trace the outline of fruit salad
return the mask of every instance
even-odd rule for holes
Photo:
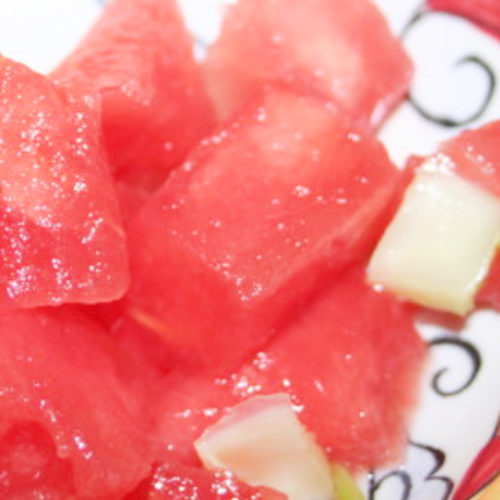
[[[428,340],[417,327],[422,316],[448,325],[463,322],[479,307],[500,308],[500,165],[498,120],[456,134],[396,166],[379,133],[395,113],[412,103],[413,59],[378,6],[370,0],[242,0],[228,3],[221,12],[217,37],[195,56],[195,42],[177,0],[108,0],[86,35],[49,71],[41,73],[3,54],[0,58],[0,498],[10,500],[362,500],[365,492],[377,500],[387,478],[407,478],[399,467],[408,449],[409,433],[435,346],[451,340]],[[498,467],[484,466],[483,453],[469,473],[479,493],[483,477],[496,477]],[[457,10],[458,2],[433,2],[429,9]],[[438,475],[447,499],[454,486]],[[443,458],[431,446],[418,445],[442,462]],[[455,333],[456,344],[474,350]],[[397,467],[380,478],[377,471]],[[424,481],[432,481],[439,466]],[[465,485],[457,492],[465,500]]]

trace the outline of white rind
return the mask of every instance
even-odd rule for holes
[[[265,486],[286,494],[290,500],[334,500],[335,496],[333,480],[330,466],[323,451],[298,420],[288,396],[283,394],[253,398],[235,407],[230,414],[208,429],[204,433],[195,443],[196,450],[205,467],[210,469],[219,468],[229,469],[240,479],[254,486]]]
[[[378,245],[369,263],[368,276],[370,281],[416,303],[443,311],[463,315],[473,310],[475,293],[486,275],[500,239],[500,200],[482,188],[443,169],[436,168],[434,159],[430,168],[423,167],[416,175],[414,180],[407,190],[402,204]]]

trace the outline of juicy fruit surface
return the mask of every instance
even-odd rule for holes
[[[477,23],[492,34],[500,38],[500,4],[495,0],[427,0],[427,5],[432,9],[453,13],[467,18],[472,21]]]
[[[414,329],[412,312],[388,294],[378,293],[363,283],[364,273],[359,268],[325,291],[321,297],[307,308],[295,322],[241,370],[234,380],[235,391],[243,398],[255,392],[266,394],[287,391],[299,409],[298,417],[312,431],[334,461],[357,467],[371,467],[378,462],[397,458],[404,444],[404,429],[408,408],[415,403],[415,386],[426,351],[424,344]],[[387,354],[395,352],[399,354],[394,357]]]
[[[323,449],[316,443],[315,438],[299,421],[290,398],[287,394],[279,393],[267,396],[258,396],[251,398],[232,408],[229,414],[205,430],[195,443],[195,448],[199,457],[206,468],[211,469],[220,468],[230,470],[250,485],[264,485],[284,493],[289,500],[308,500],[312,498],[334,499],[335,495],[331,466]]]
[[[372,467],[398,456],[425,348],[413,330],[410,311],[386,295],[378,294],[363,284],[361,271],[343,275],[346,267],[365,262],[388,220],[407,176],[394,169],[381,143],[363,130],[376,128],[406,90],[412,67],[376,9],[365,0],[241,1],[229,13],[220,41],[210,53],[205,69],[208,81],[221,87],[223,112],[240,105],[263,82],[275,79],[198,146],[194,145],[214,127],[214,113],[192,54],[192,44],[174,0],[111,0],[84,41],[51,76],[55,84],[19,65],[0,58],[0,188],[5,210],[0,210],[0,276],[7,279],[8,308],[81,301],[83,305],[0,311],[0,497],[9,500],[162,500],[284,500],[281,494],[244,484],[227,471],[204,471],[195,453],[194,443],[206,427],[252,396],[287,392],[302,423],[316,435],[330,458],[354,469]],[[101,304],[121,296],[128,286],[126,247],[130,250],[133,283],[127,299]],[[120,218],[129,230],[126,244]],[[150,198],[152,190],[167,178],[166,183]]]
[[[9,479],[7,487],[13,490],[32,487],[36,491],[38,481],[45,487],[50,487],[52,480],[58,488],[74,489],[81,498],[100,498],[109,495],[116,498],[130,490],[148,474],[151,452],[147,436],[147,415],[138,391],[128,389],[118,375],[118,353],[103,330],[80,313],[70,308],[69,307],[0,313],[0,439],[4,444],[0,452],[0,459],[7,463],[7,469],[2,471]],[[18,425],[27,427],[32,436],[19,444],[19,432],[15,431]],[[19,446],[24,446],[34,459],[25,456],[26,464],[21,461],[23,453],[15,452]],[[29,476],[29,466],[34,470],[33,477]]]
[[[299,412],[299,418],[325,448],[332,460],[357,468],[369,468],[380,462],[397,458],[404,444],[404,429],[407,415],[416,398],[416,384],[426,352],[425,345],[414,330],[412,311],[388,294],[378,293],[363,283],[363,271],[358,269],[337,280],[337,285],[328,287],[320,297],[304,308],[300,315],[265,348],[228,377],[216,377],[210,380],[207,376],[179,369],[169,375],[164,384],[169,389],[157,409],[160,440],[164,443],[164,457],[190,464],[197,464],[191,443],[210,425],[221,418],[236,403],[258,394],[289,393]]]
[[[169,170],[180,163],[190,148],[213,127],[214,121],[212,106],[203,88],[200,72],[193,59],[192,41],[185,28],[175,0],[113,0],[107,7],[92,30],[77,48],[52,75],[56,79],[74,79],[102,96],[102,121],[107,151],[116,177],[150,187],[164,180]]]
[[[204,68],[207,81],[221,115],[226,116],[267,81],[284,81],[333,100],[340,108],[364,126],[377,127],[407,90],[412,72],[412,67],[398,40],[391,34],[384,18],[370,1],[334,0],[314,0],[306,2],[299,0],[243,0],[228,9],[220,37],[209,50]]]
[[[254,488],[240,482],[229,471],[215,471],[211,472],[193,467],[166,464],[156,467],[151,478],[143,484],[131,495],[127,496],[125,500],[248,500],[286,500],[284,495],[265,488]]]
[[[426,167],[444,173],[455,173],[464,179],[487,191],[498,199],[500,195],[500,156],[498,146],[498,138],[500,134],[500,121],[495,121],[476,129],[467,130],[440,145],[437,152],[426,160]],[[486,261],[485,276],[480,276],[483,281],[476,295],[476,301],[479,305],[500,308],[500,258],[497,251],[496,255],[492,262]],[[410,169],[414,169],[423,164],[424,158],[412,157],[407,164]],[[476,283],[474,290],[478,287]]]
[[[500,198],[500,151],[498,147],[498,138],[500,134],[500,121],[495,121],[477,129],[464,131],[456,137],[442,144],[439,149],[438,156],[443,155],[447,158],[448,167],[462,176],[486,189],[496,196]]]
[[[403,201],[372,255],[367,270],[369,280],[400,296],[426,306],[464,316],[473,309],[475,294],[488,271],[500,239],[500,201],[485,190],[450,172],[435,171],[435,162],[426,162],[406,191]],[[446,160],[442,165],[446,168]]]
[[[93,97],[82,95],[78,89],[56,87],[46,78],[17,63],[1,58],[0,63],[0,187],[0,306],[29,307],[67,302],[96,302],[117,299],[124,293],[128,285],[125,238],[121,225],[117,198],[109,173],[100,138],[98,103]]]
[[[129,232],[133,280],[129,298],[130,314],[160,333],[181,350],[188,348],[205,364],[232,363],[259,346],[272,334],[275,324],[327,277],[346,264],[367,255],[383,228],[400,175],[391,164],[383,147],[372,137],[362,135],[334,109],[320,100],[301,96],[283,87],[270,87],[199,146],[131,222]]]
[[[0,468],[2,475],[0,482],[0,494],[3,499],[36,500],[42,499],[59,500],[67,500],[74,493],[72,469],[69,460],[58,458],[53,440],[38,424],[25,422],[16,424],[0,439]]]

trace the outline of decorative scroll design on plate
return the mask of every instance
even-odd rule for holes
[[[375,473],[371,472],[369,479],[369,483],[368,500],[378,500],[378,493],[382,492],[383,496],[383,486],[389,481],[394,479],[400,482],[402,490],[401,496],[393,500],[409,500],[412,487],[412,482],[411,475],[406,470],[400,469],[395,469],[383,475],[377,479]]]
[[[441,396],[446,397],[454,396],[460,394],[471,386],[475,380],[481,368],[482,362],[481,356],[477,348],[471,343],[454,335],[453,337],[442,337],[432,340],[429,344],[429,348],[434,348],[446,346],[462,350],[467,357],[470,363],[470,373],[463,383],[453,389],[445,389],[441,386],[444,375],[449,372],[450,368],[445,367],[437,371],[432,380],[432,387],[435,392]]]
[[[437,500],[445,500],[449,497],[454,485],[450,479],[436,474],[444,464],[446,456],[444,452],[436,448],[409,440],[408,448],[410,460],[407,469],[395,469],[385,473],[378,477],[372,472],[369,481],[368,500],[376,500],[388,498],[392,500],[410,500],[414,498],[428,498],[428,493],[432,492],[432,499]],[[413,459],[419,463],[428,465],[427,471],[422,474],[417,472],[413,473],[409,472],[412,468],[411,463]],[[392,481],[390,497],[387,490],[383,491]],[[398,496],[394,496],[394,491],[398,492]],[[416,471],[421,469],[416,467]]]
[[[480,118],[488,108],[495,94],[497,83],[497,78],[495,72],[489,63],[479,55],[475,54],[469,54],[462,57],[453,64],[451,68],[458,68],[466,64],[475,66],[479,71],[483,72],[487,80],[487,88],[485,94],[479,103],[477,109],[465,118],[459,119],[449,116],[439,114],[427,109],[410,93],[408,100],[416,112],[424,119],[437,125],[448,128],[462,127],[470,124]],[[429,10],[424,3],[417,10],[405,27],[401,35],[402,40],[426,18],[429,16],[442,13],[438,11]],[[457,17],[451,13],[450,15]]]
[[[436,475],[444,464],[446,457],[445,453],[441,450],[427,445],[425,445],[410,441],[410,446],[418,448],[428,453],[432,456],[435,461],[435,465],[429,473],[425,478],[425,482],[439,482],[443,486],[444,490],[442,500],[447,499],[453,489],[454,485],[453,481],[449,478],[444,476]]]
[[[454,484],[450,478],[438,474],[446,460],[445,452],[435,447],[408,439],[408,445],[407,460],[405,466],[382,472],[372,472],[369,477],[368,490],[368,500],[421,500],[429,498],[436,500],[445,500],[450,497]],[[429,349],[435,349],[442,348],[457,349],[464,354],[468,363],[460,363],[460,369],[466,369],[466,377],[459,384],[449,388],[445,386],[446,375],[452,374],[452,367],[448,366],[438,369],[431,379],[431,388],[440,396],[446,398],[459,395],[471,387],[480,372],[482,364],[481,354],[473,344],[454,335],[437,337],[429,342]]]

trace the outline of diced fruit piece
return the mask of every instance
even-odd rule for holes
[[[226,468],[251,485],[270,487],[286,494],[289,500],[308,500],[316,498],[331,500],[335,498],[333,479],[328,461],[324,453],[297,418],[288,395],[278,394],[269,396],[253,398],[233,408],[231,412],[214,425],[208,428],[196,442],[195,447],[204,465],[209,469]]]
[[[473,308],[475,294],[486,275],[500,239],[500,200],[483,189],[456,175],[442,170],[431,161],[423,165],[405,194],[403,202],[372,256],[368,269],[368,276],[371,282],[382,285],[392,292],[422,305],[457,314],[466,314]]]
[[[389,461],[399,458],[405,443],[405,428],[408,416],[416,401],[418,382],[426,352],[425,345],[414,329],[412,309],[396,300],[391,294],[377,292],[364,283],[364,269],[356,269],[337,279],[333,287],[329,286],[319,298],[301,313],[300,317],[259,353],[228,381],[236,394],[243,398],[256,394],[270,394],[280,391],[287,391],[300,410],[298,416],[305,426],[313,432],[333,462],[345,464],[352,468],[372,468]]]
[[[301,96],[281,87],[269,87],[194,151],[181,169],[176,170],[131,222],[129,228],[133,282],[128,299],[130,313],[137,320],[162,334],[180,353],[186,351],[199,362],[224,370],[264,343],[273,332],[277,323],[286,319],[305,296],[321,288],[322,283],[349,263],[368,256],[390,215],[392,199],[402,177],[389,161],[383,146],[372,137],[361,134],[334,108],[315,98]]]
[[[226,116],[267,81],[283,81],[334,100],[344,112],[350,115],[364,126],[377,127],[407,91],[412,72],[412,65],[399,42],[390,32],[385,20],[374,4],[367,0],[242,0],[228,8],[220,37],[209,50],[204,68],[208,84],[221,116]]]
[[[181,162],[189,149],[214,126],[214,113],[202,83],[200,71],[192,56],[192,40],[184,27],[181,15],[175,0],[115,0],[110,2],[93,28],[77,49],[67,58],[53,74],[54,79],[76,79],[89,89],[99,92],[102,98],[102,122],[105,140],[111,164],[116,169],[115,176],[133,183],[154,186],[163,181],[169,170]]]
[[[252,500],[286,500],[285,496],[266,488],[251,487],[241,482],[230,472],[225,470],[209,471],[203,469],[170,464],[165,464],[156,467],[152,477],[145,482],[135,491],[124,499],[127,500]]]
[[[438,153],[430,160],[437,164],[442,164],[445,169],[453,171],[491,192],[495,196],[500,197],[500,150],[498,146],[500,138],[500,121],[495,121],[477,129],[464,131],[456,137],[440,145]]]
[[[364,497],[355,482],[352,476],[347,469],[340,465],[335,464],[332,467],[333,476],[335,485],[336,497],[337,500],[364,500]]]
[[[24,66],[0,57],[0,188],[0,306],[29,307],[58,304],[64,302],[95,302],[112,300],[122,296],[128,285],[128,274],[124,233],[121,226],[118,203],[100,139],[98,104],[92,97],[81,95],[77,89],[65,89],[57,87],[46,78],[33,72]]]
[[[8,456],[8,466],[1,471],[13,480],[9,487],[14,491],[25,488],[28,480],[40,491],[49,488],[67,490],[69,476],[77,498],[118,498],[134,488],[149,472],[152,455],[151,445],[148,441],[147,432],[149,426],[148,415],[138,391],[129,390],[118,376],[118,355],[105,332],[83,315],[66,306],[55,309],[5,312],[0,314],[0,437],[3,444],[0,453],[0,460]],[[9,438],[19,425],[33,426],[37,426],[22,446],[32,450],[29,455],[22,453],[26,462],[22,464],[16,450],[18,440]],[[22,470],[29,471],[30,479],[22,476]]]
[[[449,12],[465,17],[472,21],[477,23],[496,36],[500,37],[500,3],[496,0],[427,0],[427,5],[432,9]]]
[[[181,366],[164,381],[164,391],[158,403],[158,440],[164,443],[163,458],[194,464],[192,443],[206,427],[215,423],[234,405],[253,396],[288,392],[299,410],[297,417],[315,434],[333,462],[346,464],[351,468],[369,469],[398,458],[404,445],[407,417],[416,400],[419,376],[426,352],[425,346],[413,327],[413,310],[395,299],[391,294],[376,292],[364,283],[364,269],[358,269],[335,279],[335,286],[329,285],[321,296],[302,310],[301,314],[263,350],[232,375],[210,379],[196,370],[191,373]]]

